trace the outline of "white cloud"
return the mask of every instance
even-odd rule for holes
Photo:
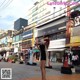
[[[14,22],[15,21],[19,18],[22,17],[26,18],[28,10],[31,8],[34,3],[34,0],[13,0],[13,1],[9,6],[4,9],[1,10],[0,8],[0,16],[1,16],[0,20],[0,24],[4,23],[7,27],[8,26],[12,25]],[[8,18],[9,16],[10,16],[14,18],[10,21]],[[6,28],[8,29],[10,27]],[[3,0],[3,1],[4,1],[5,0]],[[4,26],[3,25],[3,27],[4,27]],[[1,27],[0,26],[0,28],[1,28]],[[7,17],[7,18],[6,18],[6,17]]]

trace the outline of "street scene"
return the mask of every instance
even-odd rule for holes
[[[0,80],[80,80],[80,0],[1,0],[0,3]]]
[[[5,68],[6,65],[6,68],[12,68],[12,80],[41,80],[41,74],[39,65],[35,66],[31,66],[23,64],[21,64],[15,63],[17,64],[7,63],[1,62],[0,64],[0,68]],[[65,74],[61,74],[60,72],[60,68],[62,64],[56,63],[55,64],[54,62],[53,67],[52,69],[46,69],[47,76],[47,80],[79,80],[80,78],[80,74],[78,73],[70,75]],[[57,66],[57,70],[56,68]]]

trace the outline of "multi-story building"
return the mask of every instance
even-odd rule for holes
[[[80,30],[80,0],[74,0],[72,1],[79,2],[73,7],[74,8],[70,7],[71,11],[70,12],[70,17],[68,21],[66,26],[67,28],[66,32],[67,34],[66,39],[67,43],[66,46],[71,48],[71,51],[74,53],[72,54],[75,58],[76,54],[78,56],[77,60],[74,60],[73,64],[77,66],[78,65],[80,65],[80,53],[79,55],[80,49],[80,32],[79,34]]]
[[[3,30],[0,30],[0,34],[1,34],[6,31]]]
[[[28,20],[21,18],[20,18],[14,22],[14,28],[15,30],[19,30],[23,28],[24,26],[25,28],[28,24]]]
[[[24,50],[29,48],[30,47],[34,46],[34,44],[35,40],[34,42],[35,37],[35,33],[34,35],[35,31],[34,28],[35,30],[35,24],[30,24],[32,25],[28,25],[28,26],[24,28],[24,31],[22,35],[22,49],[24,49]]]
[[[62,43],[63,39],[66,40],[66,25],[68,18],[66,14],[67,14],[67,5],[65,6],[63,6],[63,8],[66,7],[66,8],[59,11],[57,10],[60,10],[56,8],[56,5],[55,6],[56,9],[54,10],[56,10],[54,15],[54,12],[50,17],[49,14],[47,16],[49,17],[45,17],[47,15],[43,16],[44,18],[41,18],[43,19],[36,17],[40,20],[36,21],[38,20],[34,21],[36,20],[32,20],[38,24],[36,24],[37,32],[38,32],[37,37],[42,38],[44,37],[42,36],[47,36],[45,35],[49,36],[50,40],[53,40],[53,42],[57,43],[58,40],[58,43],[64,45],[62,44],[63,42]],[[60,47],[56,44],[58,46],[53,45],[52,44],[53,48],[57,48],[52,50],[54,51],[53,52],[56,54],[57,53],[59,54],[57,54],[58,58],[58,59],[62,59],[63,53],[63,52],[56,52],[60,50],[58,48]],[[79,5],[78,7],[75,3],[75,5],[70,5],[71,9],[71,13],[74,9],[74,8],[79,9]],[[40,5],[39,4],[38,2],[36,6]],[[40,14],[36,14],[36,16],[38,15]],[[57,6],[59,9],[60,7]],[[66,46],[65,44],[64,48]],[[32,22],[31,20],[30,23]],[[59,12],[56,12],[57,11]]]
[[[8,30],[6,31],[1,34],[0,35],[0,45],[2,49],[3,50],[7,50],[12,48],[12,30]]]
[[[39,0],[36,3],[34,3],[34,6],[31,9],[29,9],[29,11],[28,11],[28,24],[32,24],[33,23],[36,24],[35,30],[34,30],[34,37],[39,37],[40,35],[42,36],[43,35],[45,34],[43,33],[42,29],[40,31],[42,31],[42,33],[40,32],[40,34],[39,34],[39,30],[36,27],[41,25],[54,18],[55,17],[59,15],[63,15],[63,14],[66,11],[66,9],[62,9],[66,7],[66,5],[61,5],[61,4],[59,5],[59,4],[57,4],[57,3],[65,0]],[[53,4],[51,5],[51,3],[56,2],[57,5],[55,5]],[[49,26],[49,27],[51,27]],[[44,29],[44,27],[43,28]],[[41,34],[43,34],[41,35]],[[48,27],[47,27],[48,28]],[[48,30],[48,29],[47,30]]]
[[[57,12],[57,11],[61,10],[66,7],[64,4],[57,4],[58,2],[60,2],[60,1],[64,1],[64,0],[38,0],[36,3],[34,3],[34,6],[31,9],[29,9],[29,11],[28,11],[28,22],[29,24],[34,23],[34,22],[38,24],[40,24],[45,22],[51,19],[51,18],[53,18],[54,16],[57,16],[58,14],[60,14],[64,12],[64,10],[60,12],[55,14],[55,12]],[[52,4],[55,1],[56,2],[56,4]],[[50,16],[49,15],[54,14],[54,15]],[[52,5],[51,4],[52,4]],[[45,17],[45,18],[44,18]]]
[[[25,27],[24,28],[19,30],[20,31],[15,31],[13,35],[13,40],[14,52],[18,52],[24,50],[25,50],[30,47],[33,46],[34,46],[34,28],[35,24],[30,24],[32,25],[29,25]]]
[[[22,38],[23,30],[26,26],[27,28],[28,22],[28,20],[21,18],[20,18],[14,22],[14,29],[13,40],[14,52],[16,52],[20,51],[22,48]],[[16,50],[17,50],[18,51],[16,51]]]

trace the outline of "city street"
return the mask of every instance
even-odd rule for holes
[[[0,80],[80,80],[80,0],[0,0]],[[40,59],[41,61],[41,66],[40,63]],[[46,75],[45,72],[45,68],[46,70]]]
[[[23,64],[14,63],[0,62],[0,69],[3,68],[12,68],[12,80],[41,80],[41,75],[39,65],[35,66],[31,66]],[[71,75],[61,74],[59,70],[51,69],[46,69],[47,75],[47,80],[80,80],[80,74],[73,74]],[[0,73],[0,75],[1,75],[1,74]],[[0,80],[1,80],[1,79],[0,78]]]

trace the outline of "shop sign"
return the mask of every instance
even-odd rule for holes
[[[16,48],[18,47],[14,48],[14,53],[18,52],[18,48]]]
[[[80,42],[80,36],[74,36],[70,38],[70,43],[75,43],[78,42],[76,43]]]
[[[71,32],[70,43],[77,43],[75,42],[79,43],[80,41],[80,26],[76,27],[73,27],[71,30]]]
[[[32,29],[24,32],[23,33],[22,38],[25,39],[27,39],[32,38],[33,34],[33,30]]]
[[[66,47],[65,46],[66,39],[59,39],[57,40],[51,40],[49,46],[48,50],[49,49],[58,49]]]
[[[80,26],[76,27],[73,27],[71,30],[71,34],[72,38],[74,36],[80,36]]]

